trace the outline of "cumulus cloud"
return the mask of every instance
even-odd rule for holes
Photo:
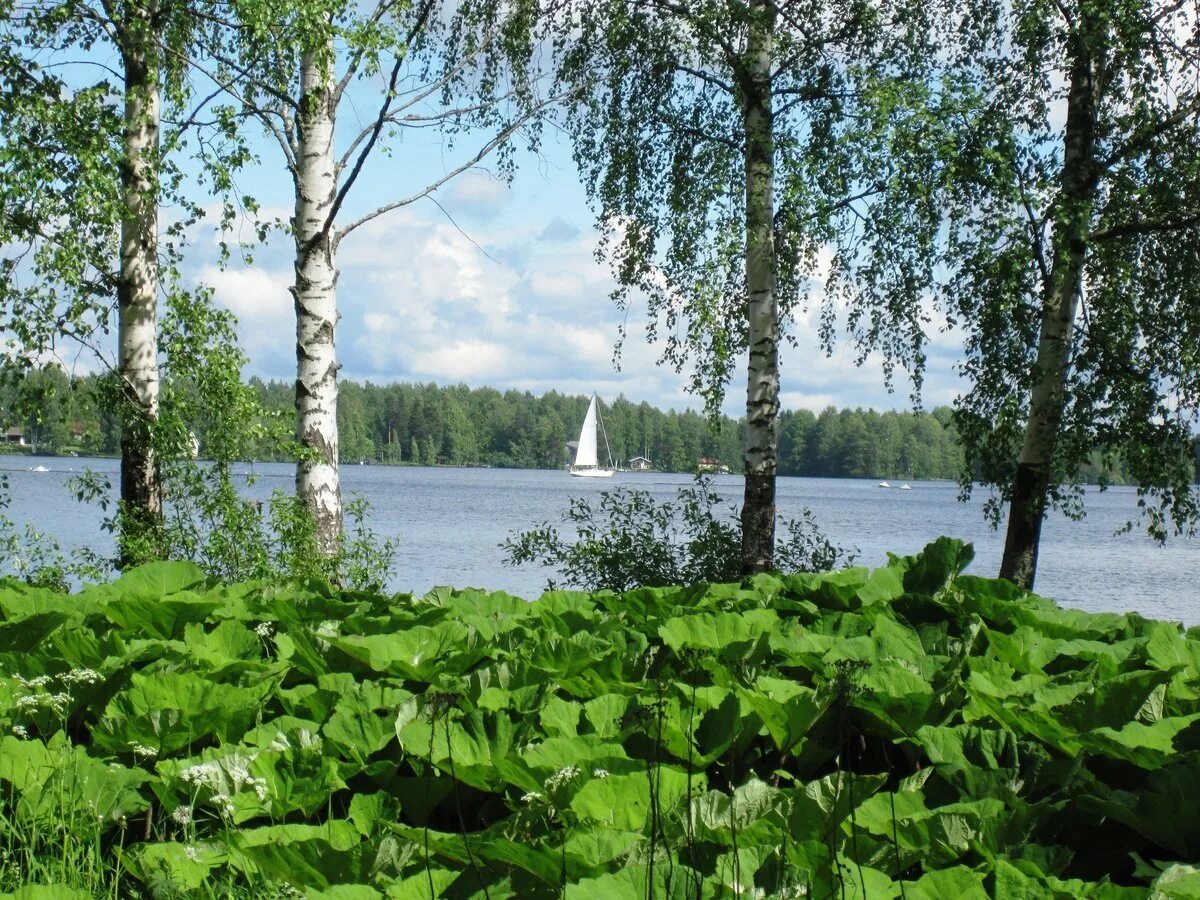
[[[547,243],[567,243],[577,240],[581,235],[581,229],[569,223],[559,216],[555,216],[547,224],[538,235],[538,240]]]
[[[239,342],[250,358],[252,370],[273,377],[295,377],[286,367],[294,364],[294,340],[295,330],[293,304],[289,289],[293,281],[291,269],[245,268],[222,269],[208,265],[200,270],[198,280],[212,287],[216,302],[234,313],[239,322]]]
[[[480,221],[487,221],[498,215],[511,199],[512,192],[506,183],[484,171],[472,171],[455,178],[444,192],[445,203],[457,214],[462,214]]]
[[[434,209],[408,207],[374,220],[352,233],[340,247],[338,354],[344,377],[377,381],[430,381],[533,391],[598,392],[609,401],[619,394],[664,408],[699,408],[700,400],[685,390],[689,375],[657,364],[662,348],[645,342],[645,324],[636,303],[629,312],[618,310],[608,297],[613,285],[608,267],[594,259],[595,232],[557,216],[544,226],[512,210],[494,221],[463,224],[466,235]],[[910,404],[908,382],[897,372],[896,393],[886,391],[879,358],[872,356],[862,368],[854,365],[855,351],[841,343],[830,357],[817,347],[818,314],[815,305],[792,324],[797,347],[785,347],[781,353],[783,407],[820,410],[827,405],[906,409]],[[287,291],[292,272],[280,256],[273,268],[203,271],[221,302],[240,316],[253,371],[268,377],[292,378],[292,305]],[[960,337],[934,333],[924,398],[927,406],[949,402],[960,388],[952,369]],[[503,184],[481,175],[463,181],[462,197],[490,203],[508,192]],[[744,359],[736,364],[723,409],[732,416],[744,414]],[[618,371],[613,364],[613,346],[622,327],[627,331]]]

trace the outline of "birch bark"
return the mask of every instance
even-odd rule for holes
[[[1067,403],[1066,384],[1072,359],[1074,325],[1080,306],[1087,249],[1088,224],[1096,196],[1095,161],[1100,80],[1096,58],[1085,23],[1073,37],[1074,51],[1071,67],[1059,207],[1052,230],[1052,268],[1044,291],[1033,389],[1023,443],[1016,468],[1000,576],[1032,590],[1036,574],[1040,537],[1051,482],[1055,446]]]
[[[156,3],[137,4],[124,26],[120,50],[124,67],[124,159],[121,170],[121,184],[124,212],[121,225],[118,294],[118,372],[127,401],[121,440],[121,497],[124,515],[132,517],[126,529],[153,528],[162,518],[162,488],[150,433],[159,411],[159,378],[157,352],[158,243],[157,238],[159,129],[161,110],[161,94],[153,33],[158,12]]]
[[[777,265],[774,232],[774,142],[771,73],[773,42],[774,6],[767,0],[752,0],[747,45],[744,95],[742,112],[745,138],[746,204],[745,218],[748,346],[749,354],[744,455],[745,485],[741,517],[743,570],[748,574],[770,570],[773,566],[778,435],[779,388],[778,346],[779,342],[779,313],[776,287]]]
[[[329,218],[337,190],[337,172],[334,143],[336,104],[331,69],[334,52],[332,40],[321,51],[306,51],[301,61],[301,91],[298,123],[296,205],[293,225],[295,249],[295,282],[291,289],[295,305],[297,374],[295,397],[297,437],[304,453],[296,468],[296,493],[314,514],[318,551],[330,556],[337,551],[342,532],[342,501],[338,469],[337,374],[335,335],[337,320],[335,251],[336,241]]]

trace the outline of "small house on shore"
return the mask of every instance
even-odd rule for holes
[[[730,470],[729,466],[724,464],[720,459],[708,457],[700,457],[697,462],[697,472],[708,474],[729,474]]]
[[[27,442],[22,427],[14,426],[7,429],[3,434],[3,441],[5,445],[20,446],[26,446]]]
[[[651,460],[643,456],[639,456],[629,459],[628,466],[631,471],[648,471],[653,468]]]

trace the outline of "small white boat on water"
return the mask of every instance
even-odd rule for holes
[[[30,471],[37,472],[46,472],[51,471],[47,467],[40,465],[37,466],[32,468],[31,467]]]
[[[907,491],[912,489],[910,485],[906,483],[903,483],[899,488],[899,490]]]
[[[883,488],[891,488],[891,485],[886,481],[882,481],[878,483],[878,487]]]
[[[600,413],[597,396],[593,393],[579,436],[575,460],[569,471],[572,476],[596,478],[601,477],[610,477],[614,474],[615,468]],[[603,436],[607,455],[607,467],[599,466],[597,432]]]

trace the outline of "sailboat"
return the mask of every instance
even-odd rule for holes
[[[579,477],[611,477],[614,473],[611,452],[599,413],[597,396],[593,393],[579,436],[575,460],[569,471],[571,475]],[[608,466],[604,469],[598,465],[598,453],[597,432],[598,428],[603,437],[608,458]]]

